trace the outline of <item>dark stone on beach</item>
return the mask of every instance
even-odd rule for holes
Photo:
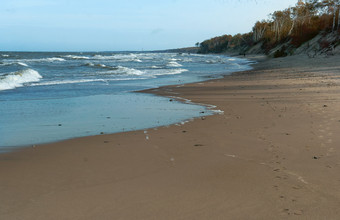
[[[104,134],[104,132],[100,132],[100,134]]]
[[[107,117],[107,119],[110,119],[112,117]]]
[[[168,100],[171,102],[174,100],[172,99]]]
[[[109,141],[104,141],[104,143],[109,143]]]
[[[195,147],[200,146],[205,146],[201,144],[196,144],[193,146],[197,146]]]
[[[58,126],[62,126],[62,124],[58,124]]]
[[[314,156],[313,159],[320,159],[316,156]]]
[[[327,105],[323,105],[323,107],[329,107]]]
[[[186,133],[188,131],[183,130],[182,133]]]
[[[202,111],[199,113],[203,114],[206,112]]]
[[[201,117],[202,120],[205,120],[205,117]]]

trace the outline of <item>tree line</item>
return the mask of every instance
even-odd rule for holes
[[[199,53],[220,53],[226,51],[244,51],[254,45],[261,42],[262,44],[262,48],[266,53],[280,43],[287,42],[294,47],[298,47],[305,42],[311,39],[320,33],[328,33],[333,32],[339,35],[340,31],[340,0],[298,0],[295,6],[280,11],[276,11],[270,14],[268,20],[257,21],[253,27],[251,32],[243,34],[229,35],[225,35],[212,38],[196,44],[200,48]]]

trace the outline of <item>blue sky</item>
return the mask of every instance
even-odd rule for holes
[[[0,50],[15,51],[96,51],[129,50],[150,50],[176,48],[190,46],[209,38],[225,34],[232,34],[249,32],[256,21],[268,18],[268,14],[276,10],[280,10],[296,4],[297,0],[139,0],[11,0],[1,0],[0,11]]]

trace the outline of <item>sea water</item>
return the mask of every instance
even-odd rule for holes
[[[206,107],[194,104],[175,101],[169,101],[169,98],[133,92],[166,85],[173,85],[203,81],[234,72],[249,69],[249,61],[221,55],[205,55],[178,53],[118,52],[60,53],[49,52],[0,52],[0,151],[6,151],[16,147],[56,141],[77,137],[136,130],[168,125],[181,122],[188,119],[214,113]]]

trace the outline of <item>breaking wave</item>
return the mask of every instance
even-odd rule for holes
[[[71,59],[80,60],[85,60],[90,59],[90,58],[86,56],[82,56],[70,55],[66,55],[62,57]]]
[[[17,65],[27,67],[29,66],[25,63],[21,62],[12,62],[4,63],[0,62],[0,66],[6,66]]]
[[[91,63],[87,63],[83,65],[86,65],[84,66],[95,67],[100,68],[113,69],[117,69],[117,67],[114,67],[108,66],[104,64],[99,64]]]
[[[24,86],[24,84],[34,82],[39,82],[42,77],[38,72],[32,69],[25,69],[27,70],[18,71],[3,75],[0,76],[0,90],[6,90],[15,89],[15,88]]]
[[[101,68],[110,70],[111,71],[102,72],[98,74],[107,74],[124,75],[141,75],[144,73],[143,71],[132,68],[130,68],[122,66],[110,66],[103,64],[86,63],[85,66]]]
[[[44,86],[53,85],[70,84],[80,83],[95,82],[105,82],[108,80],[100,79],[83,79],[79,80],[69,80],[53,81],[37,83],[32,83],[31,86]]]
[[[87,79],[73,80],[69,80],[53,81],[45,82],[33,83],[29,85],[32,86],[47,86],[54,85],[71,84],[89,83],[91,82],[104,82],[106,83],[110,81],[117,81],[132,80],[143,79],[147,79],[145,78],[117,78],[113,79]]]
[[[170,67],[181,67],[182,65],[174,61],[172,61],[168,63],[167,66]]]
[[[53,58],[49,58],[33,59],[23,59],[23,61],[30,62],[55,62],[55,61],[59,62],[66,61],[65,59],[56,57],[51,57]]]
[[[176,69],[169,69],[153,70],[149,71],[146,75],[153,76],[170,75],[173,75],[180,74],[184,72],[185,72],[189,71],[186,69],[178,68]]]
[[[109,71],[105,73],[108,74],[113,74],[126,75],[124,74],[131,75],[143,75],[144,73],[144,71],[139,70],[132,68],[130,68],[122,66],[117,66],[113,71]]]
[[[93,59],[100,60],[113,60],[123,62],[141,62],[143,61],[136,56],[138,55],[132,54],[118,54],[116,55],[109,56],[97,55],[93,56]]]

